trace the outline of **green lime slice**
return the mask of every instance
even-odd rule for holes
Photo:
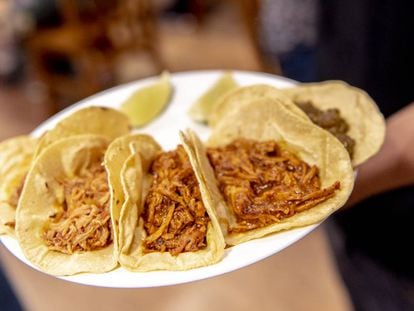
[[[172,85],[170,80],[170,76],[168,72],[163,72],[158,80],[151,85],[137,90],[121,104],[121,110],[129,117],[131,122],[134,127],[140,127],[149,123],[163,111],[170,99],[172,91]]]
[[[188,113],[193,120],[199,122],[206,122],[212,111],[214,111],[215,106],[219,99],[230,91],[238,87],[237,83],[232,76],[231,72],[226,72],[222,74],[222,75],[211,88],[210,88],[192,105]]]

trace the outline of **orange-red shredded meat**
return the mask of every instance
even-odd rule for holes
[[[222,148],[209,148],[207,152],[219,184],[219,188],[227,203],[232,208],[237,220],[237,225],[229,229],[233,232],[242,232],[276,223],[299,212],[309,209],[333,196],[336,189],[339,189],[340,185],[338,181],[329,187],[322,189],[317,167],[308,165],[289,152],[281,148],[274,141],[259,142],[243,139],[239,139]]]
[[[79,251],[90,251],[104,248],[112,243],[112,237],[110,213],[110,196],[106,172],[104,167],[99,160],[93,163],[83,172],[79,176],[61,181],[64,191],[65,199],[63,203],[63,209],[51,218],[51,222],[46,229],[44,233],[44,239],[49,248],[63,253],[70,254]]]
[[[174,151],[163,153],[154,161],[151,168],[151,172],[153,179],[149,192],[146,198],[144,212],[143,216],[144,220],[144,226],[147,236],[144,242],[145,252],[169,252],[175,256],[183,252],[191,252],[206,248],[206,236],[209,218],[202,201],[198,184],[194,173],[188,158],[182,146],[178,146],[178,148]]]

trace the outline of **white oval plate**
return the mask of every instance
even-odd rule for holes
[[[99,274],[91,274],[85,273],[67,277],[58,277],[61,279],[85,285],[120,288],[140,288],[173,285],[209,278],[239,269],[259,261],[280,251],[297,241],[313,230],[318,225],[312,225],[305,227],[275,234],[259,239],[250,241],[227,249],[224,258],[218,263],[210,266],[184,271],[161,271],[138,273],[130,272],[120,267],[110,272]],[[179,142],[179,130],[192,129],[205,141],[210,132],[208,127],[192,122],[187,113],[192,103],[216,81],[224,71],[194,71],[171,74],[174,91],[173,97],[166,110],[155,120],[150,125],[138,131],[153,135],[165,150],[174,149]],[[57,122],[75,110],[88,106],[104,106],[116,108],[135,90],[152,83],[158,77],[153,77],[113,88],[97,94],[71,106],[46,121],[33,131],[32,135],[39,136],[46,130],[53,127]],[[262,73],[233,71],[233,76],[241,86],[256,84],[267,84],[279,87],[292,87],[296,82],[281,77]],[[7,249],[23,262],[37,270],[24,256],[16,240],[6,236],[2,236],[1,241]]]

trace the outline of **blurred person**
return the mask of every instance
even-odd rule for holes
[[[335,254],[337,264],[356,310],[414,310],[414,280],[413,255],[410,249],[410,241],[413,231],[411,222],[414,212],[414,121],[414,102],[408,106],[393,114],[387,120],[387,132],[385,142],[379,153],[358,168],[355,188],[345,208],[334,215],[328,223],[328,232]]]
[[[335,253],[337,264],[356,310],[414,310],[414,256],[409,248],[409,239],[413,234],[411,222],[414,216],[414,102],[414,86],[412,77],[414,70],[414,34],[413,4],[410,0],[385,1],[353,0],[349,1],[329,0],[293,0],[262,0],[260,31],[265,57],[279,59],[282,70],[286,76],[303,82],[333,79],[340,79],[365,90],[374,98],[387,120],[387,133],[384,145],[377,155],[359,167],[354,191],[346,208],[334,215],[328,223],[328,231]]]
[[[0,308],[1,310],[10,311],[19,311],[23,310],[13,291],[9,285],[6,278],[3,273],[1,267],[1,262],[0,265]]]
[[[413,231],[411,221],[414,215],[414,104],[404,107],[414,100],[414,86],[412,77],[414,70],[414,25],[412,0],[393,0],[375,1],[361,0],[355,1],[321,0],[319,42],[317,54],[318,78],[322,80],[331,79],[342,79],[367,91],[374,99],[387,119],[387,133],[384,145],[379,154],[364,164],[359,168],[355,189],[349,203],[349,208],[335,215],[329,227],[339,269],[357,310],[414,310],[414,256],[409,247]]]
[[[266,61],[271,66],[280,66],[285,76],[301,82],[309,82],[315,80],[316,76],[315,47],[316,49],[317,35],[318,0],[261,0],[259,8],[259,44]]]

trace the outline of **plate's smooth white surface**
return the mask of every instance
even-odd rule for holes
[[[300,239],[314,229],[318,225],[313,225],[302,228],[276,234],[263,238],[247,242],[227,249],[224,258],[217,264],[205,267],[184,271],[160,271],[140,273],[130,272],[122,268],[118,268],[110,272],[101,274],[83,274],[67,277],[58,277],[64,280],[87,285],[123,288],[139,288],[172,285],[209,278],[241,268],[261,260],[282,250]],[[171,74],[174,91],[172,99],[166,110],[148,126],[138,131],[150,134],[163,146],[164,150],[174,149],[179,142],[178,131],[190,128],[197,132],[202,139],[206,140],[211,131],[205,126],[194,123],[188,116],[187,111],[200,95],[208,89],[221,75],[223,71],[197,71]],[[104,106],[116,108],[135,90],[152,83],[158,77],[153,77],[113,88],[86,99],[64,110],[39,126],[32,134],[38,136],[48,129],[53,127],[58,121],[75,110],[88,106]],[[243,86],[262,83],[280,87],[288,87],[294,85],[294,81],[272,75],[250,72],[233,71],[233,75],[238,83]],[[3,235],[1,241],[9,251],[26,264],[38,270],[24,256],[16,240]]]

